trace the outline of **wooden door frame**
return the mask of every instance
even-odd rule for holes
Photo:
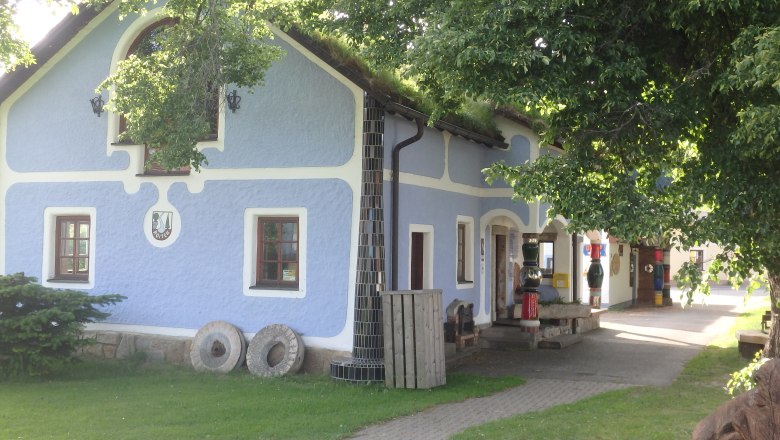
[[[432,225],[414,224],[409,224],[408,249],[407,280],[407,287],[411,290],[411,280],[412,272],[411,268],[412,256],[412,233],[423,233],[423,289],[433,289],[433,279],[434,275],[433,271],[434,265],[433,259],[434,253],[434,229]]]
[[[497,242],[496,237],[499,236],[503,236],[505,241],[505,253],[507,253],[509,248],[509,243],[510,231],[508,227],[499,225],[491,225],[490,230],[490,252],[489,252],[491,276],[490,291],[491,302],[490,307],[491,322],[495,322],[497,318],[497,292],[496,288],[498,267],[496,259]],[[508,296],[508,291],[504,293]],[[504,301],[508,301],[507,297]]]

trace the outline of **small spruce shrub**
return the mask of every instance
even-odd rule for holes
[[[57,369],[71,361],[76,350],[92,341],[80,337],[85,323],[105,319],[109,314],[96,308],[121,302],[125,297],[115,294],[92,296],[80,291],[51,289],[36,283],[35,278],[27,277],[22,273],[12,275],[0,276],[0,378],[23,375],[42,375]]]

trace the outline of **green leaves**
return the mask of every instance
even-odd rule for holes
[[[155,151],[152,161],[168,169],[190,166],[197,170],[206,158],[197,148],[197,143],[216,133],[215,114],[224,101],[222,90],[228,83],[251,91],[263,84],[264,76],[271,63],[282,56],[282,50],[268,41],[273,37],[264,20],[274,12],[274,1],[260,1],[194,2],[173,0],[164,5],[164,14],[171,22],[152,35],[154,50],[148,53],[136,53],[121,62],[116,73],[105,80],[98,88],[113,90],[107,107],[124,115],[126,126],[122,139],[145,144]],[[146,4],[133,1],[124,1],[120,7],[123,12],[142,11]]]
[[[662,236],[667,243],[680,246],[711,242],[723,246],[722,267],[737,279],[767,270],[780,274],[780,123],[780,2],[755,0],[670,2],[599,0],[529,0],[522,2],[477,0],[433,0],[410,2],[320,0],[330,12],[319,26],[346,35],[376,62],[400,69],[429,95],[440,109],[454,108],[466,98],[510,105],[542,120],[537,126],[544,142],[562,144],[567,152],[561,157],[544,156],[528,164],[496,164],[484,171],[489,182],[501,178],[514,188],[516,199],[551,203],[550,214],[569,218],[571,231],[602,229],[629,241]]]
[[[12,71],[19,66],[28,66],[34,62],[34,58],[27,44],[22,37],[20,32],[13,20],[13,15],[16,9],[16,1],[4,1],[0,3],[0,73],[6,73]]]

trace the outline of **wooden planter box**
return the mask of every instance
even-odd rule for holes
[[[549,305],[540,305],[538,309],[538,319],[569,319],[590,317],[591,313],[591,307],[587,304],[553,304]]]
[[[426,389],[446,384],[444,344],[444,327],[442,321],[442,290],[438,289],[408,291],[385,291],[380,293],[382,301],[384,350],[385,383],[388,388],[413,388]]]

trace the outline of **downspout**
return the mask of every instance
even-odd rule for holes
[[[398,235],[399,223],[399,198],[400,184],[399,180],[400,168],[400,150],[420,140],[423,136],[424,122],[423,118],[415,118],[417,127],[417,131],[415,135],[398,143],[393,147],[391,160],[392,178],[391,205],[392,204],[392,235],[391,268],[392,275],[391,284],[391,290],[395,291],[398,290],[398,247],[399,239]]]
[[[572,299],[573,303],[580,303],[578,290],[579,278],[579,248],[578,235],[574,232],[571,237],[572,237],[572,270],[571,277]],[[576,334],[579,333],[577,326],[577,319],[572,319],[572,333]]]
[[[577,302],[579,299],[579,293],[578,289],[579,279],[579,257],[578,253],[579,249],[578,242],[578,235],[574,232],[571,237],[572,237],[572,272],[571,276],[572,296],[572,301]]]

